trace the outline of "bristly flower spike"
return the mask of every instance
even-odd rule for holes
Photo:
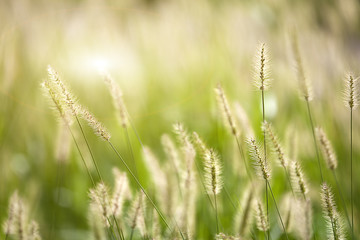
[[[258,54],[255,65],[255,82],[254,80],[255,87],[261,91],[264,91],[268,89],[270,85],[270,80],[271,82],[269,71],[269,58],[267,49],[265,43],[261,43],[259,47]]]
[[[331,144],[322,128],[318,127],[316,129],[316,133],[318,140],[320,144],[320,147],[322,151],[326,161],[327,167],[331,170],[335,170],[337,167],[337,160],[336,155]]]
[[[344,100],[345,105],[349,108],[353,110],[354,109],[356,109],[359,103],[358,83],[358,79],[353,77],[353,75],[349,73],[346,79],[345,80]]]
[[[221,173],[222,175],[222,167],[220,163],[219,158],[215,151],[211,149],[205,152],[204,159],[205,183],[208,193],[217,195],[221,190],[223,185],[222,178]]]
[[[336,204],[333,198],[333,194],[329,186],[325,183],[323,183],[321,187],[321,197],[323,208],[323,213],[328,225],[328,239],[341,240],[345,239],[345,235],[343,227],[343,222],[340,215],[337,210],[336,205]]]
[[[230,106],[228,102],[227,98],[222,87],[220,83],[218,83],[216,89],[215,87],[215,92],[217,96],[218,105],[222,112],[225,123],[230,129],[232,134],[237,137],[239,134],[235,121],[235,120],[231,111]]]
[[[265,161],[262,154],[260,149],[254,138],[251,138],[247,141],[249,145],[249,150],[252,158],[254,162],[255,169],[258,176],[263,178],[264,180],[269,181],[270,179],[270,171],[268,165],[268,161],[265,162]]]
[[[104,76],[104,80],[106,84],[108,87],[113,99],[115,107],[119,112],[120,121],[123,128],[126,128],[128,124],[127,110],[123,98],[123,94],[119,86],[113,79],[110,75],[111,74],[105,74]]]

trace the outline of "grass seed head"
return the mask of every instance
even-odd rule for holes
[[[111,212],[115,217],[119,217],[122,213],[122,210],[124,202],[126,198],[130,197],[129,194],[130,190],[129,181],[127,177],[126,173],[122,173],[118,168],[113,168],[113,173],[115,181],[115,185],[111,201]]]
[[[330,170],[335,170],[337,167],[337,160],[336,155],[331,144],[322,128],[318,127],[316,129],[316,133],[318,140],[320,144],[320,147],[326,162],[327,166]]]
[[[256,219],[256,225],[259,231],[266,232],[269,228],[269,224],[266,216],[265,213],[263,206],[259,200],[257,200],[255,205]]]
[[[119,114],[121,124],[123,128],[126,128],[128,125],[127,109],[123,99],[123,94],[119,86],[113,79],[110,75],[111,74],[105,74],[104,76],[104,80],[106,84],[107,85],[113,99],[114,104]]]
[[[236,125],[235,120],[232,114],[231,109],[226,96],[222,87],[220,83],[218,83],[216,89],[215,87],[215,91],[217,98],[218,105],[221,110],[226,127],[227,125],[230,129],[232,134],[237,137],[239,134],[239,132]]]
[[[337,210],[336,204],[334,200],[333,194],[331,189],[326,182],[321,185],[321,197],[323,210],[323,214],[327,222],[328,226],[328,237],[329,239],[340,240],[345,239],[344,227],[343,226],[343,221],[340,215]]]
[[[95,188],[91,189],[90,188],[89,195],[90,197],[92,202],[98,209],[101,214],[104,226],[110,226],[109,223],[108,219],[111,214],[111,207],[109,193],[108,188],[103,182],[97,184]]]
[[[353,77],[353,75],[349,73],[345,79],[345,80],[344,101],[345,105],[352,110],[357,108],[357,107],[359,103],[358,81],[358,79]]]
[[[78,105],[77,109],[79,109],[77,111],[80,115],[88,124],[93,130],[95,134],[105,141],[109,141],[111,137],[110,133],[108,131],[101,122],[100,122],[95,118],[93,114],[88,111],[85,107]]]
[[[267,138],[270,140],[273,150],[276,154],[280,164],[282,166],[285,168],[287,167],[287,163],[283,147],[281,145],[279,140],[277,136],[274,132],[271,124],[266,121],[264,121],[262,127],[265,132]]]
[[[307,101],[309,102],[313,99],[312,88],[310,82],[306,76],[299,48],[298,40],[296,32],[294,32],[292,38],[292,48],[296,63],[296,67],[298,78],[299,87],[301,96]]]
[[[212,194],[217,195],[221,190],[223,186],[222,175],[222,166],[221,166],[219,158],[216,152],[212,149],[208,150],[207,150],[204,156],[204,171],[205,185],[208,192],[208,194]]]
[[[263,155],[263,154],[256,141],[254,138],[251,138],[247,140],[249,147],[249,151],[252,158],[254,162],[255,170],[258,176],[261,177],[265,180],[270,180],[270,172],[268,164],[268,161],[265,161]]]
[[[261,91],[264,91],[268,89],[270,85],[271,80],[270,77],[269,64],[269,60],[268,51],[266,46],[265,43],[260,43],[258,49],[258,54],[256,58],[255,65],[255,77],[254,81],[255,87]]]

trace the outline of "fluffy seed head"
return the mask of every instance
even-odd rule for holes
[[[198,134],[195,132],[192,133],[192,138],[195,145],[200,152],[200,155],[202,156],[207,153],[207,148],[205,144]]]
[[[194,147],[187,132],[184,127],[181,123],[178,123],[173,125],[174,132],[177,134],[180,144],[181,142],[182,147],[182,151],[184,155],[187,165],[188,170],[192,167],[196,154],[195,148]]]
[[[269,61],[268,52],[265,43],[261,43],[259,46],[258,54],[256,58],[255,67],[255,77],[254,81],[255,87],[261,91],[263,91],[267,90],[270,84],[271,78],[270,80],[269,67]]]
[[[280,215],[283,216],[283,222],[286,230],[288,233],[292,229],[294,220],[294,213],[300,209],[296,209],[296,199],[288,194],[285,194],[285,195],[281,201],[280,208]]]
[[[80,115],[88,124],[93,130],[95,134],[105,141],[109,141],[111,137],[110,133],[108,131],[103,125],[103,124],[96,119],[93,114],[90,113],[87,109],[82,106],[78,106],[78,111],[77,111]]]
[[[301,56],[299,49],[298,43],[298,39],[296,33],[294,32],[292,40],[292,46],[293,52],[295,59],[298,78],[299,87],[301,95],[307,102],[311,101],[313,97],[311,85],[305,73]]]
[[[107,226],[103,224],[103,218],[101,213],[97,205],[93,203],[91,203],[89,208],[88,215],[88,220],[91,230],[92,235],[95,240],[106,240],[105,233],[104,227]]]
[[[4,226],[4,232],[8,235],[13,235],[17,239],[24,239],[28,237],[29,235],[26,224],[27,216],[27,210],[22,199],[21,199],[18,194],[17,192],[18,191],[14,192],[10,198],[9,203],[8,218],[5,223]]]
[[[274,132],[271,124],[266,121],[265,120],[262,127],[265,132],[266,136],[270,141],[274,151],[276,154],[280,164],[285,168],[286,168],[287,164],[284,151],[282,147],[278,138]]]
[[[28,239],[31,240],[41,240],[41,237],[39,231],[39,226],[37,222],[36,221],[32,221],[30,224],[29,229]]]
[[[313,232],[312,227],[312,209],[311,202],[310,200],[306,200],[304,208],[304,224],[303,239],[306,240],[310,240],[312,236]]]
[[[193,178],[194,172],[193,165],[195,159],[196,153],[194,147],[191,142],[189,136],[187,132],[184,128],[183,125],[178,123],[174,125],[174,130],[177,135],[180,142],[182,146],[181,146],[183,154],[186,164],[186,171],[183,178],[181,183],[184,190],[183,195],[183,200],[181,205],[180,220],[179,226],[183,230],[186,237],[191,235],[192,231],[195,227],[195,211],[196,183]]]
[[[244,196],[241,202],[242,209],[239,208],[239,209],[234,222],[235,223],[234,230],[237,233],[239,233],[239,236],[246,237],[249,231],[252,224],[252,211],[254,203],[255,192],[254,189],[248,188],[244,194]]]
[[[58,113],[61,118],[64,122],[66,124],[71,126],[72,120],[68,110],[68,107],[64,98],[58,87],[50,82],[49,80],[45,80],[41,85],[42,89],[43,89],[45,94],[52,102],[54,108]]]
[[[147,168],[149,172],[155,187],[154,188],[154,192],[155,190],[157,194],[160,198],[165,199],[166,193],[166,176],[159,163],[159,159],[156,156],[147,145],[143,147],[144,153],[144,161]],[[161,204],[165,204],[165,201],[163,200]]]
[[[66,103],[68,107],[71,111],[73,115],[76,115],[76,107],[75,105],[76,101],[75,99],[64,83],[60,78],[57,72],[49,65],[48,68],[48,73],[49,81],[54,84],[58,86],[62,95],[62,97]]]
[[[108,87],[113,99],[115,107],[118,110],[121,123],[122,127],[125,128],[126,128],[128,124],[127,111],[126,106],[123,99],[123,94],[119,86],[112,78],[109,74],[105,74],[104,76],[104,80],[106,84]]]
[[[98,210],[101,214],[103,220],[103,224],[106,226],[110,226],[109,225],[108,219],[111,214],[111,208],[109,195],[107,186],[103,183],[102,182],[98,184],[97,185],[97,186],[89,191],[89,195],[91,199],[91,204],[94,204],[98,209]]]
[[[222,167],[220,163],[219,158],[215,151],[211,149],[207,151],[206,152],[204,156],[204,171],[205,183],[208,193],[208,194],[212,194],[216,195],[216,194],[220,193],[221,190],[223,185],[222,178],[221,173],[222,175]]]
[[[222,111],[224,120],[226,125],[230,128],[231,132],[234,136],[238,136],[239,134],[238,130],[229,105],[227,98],[222,87],[220,83],[218,83],[216,89],[215,87],[215,92],[217,96],[217,100],[219,108]]]
[[[345,239],[344,235],[343,222],[341,218],[341,217],[337,211],[336,204],[333,198],[333,194],[329,186],[325,183],[323,183],[321,187],[321,197],[323,209],[323,213],[326,220],[327,220],[328,226],[328,237],[329,239],[340,240]]]
[[[168,178],[173,176],[177,176],[176,177],[179,184],[180,179],[179,179],[184,173],[184,164],[180,159],[179,153],[178,150],[170,136],[166,134],[163,134],[161,138],[161,142],[165,153],[166,155],[166,159],[174,166],[170,167],[170,172],[168,172]],[[168,183],[166,184],[169,184],[169,180]],[[176,175],[171,175],[174,174]]]
[[[269,224],[265,215],[264,209],[260,201],[257,200],[255,208],[256,216],[256,225],[259,230],[265,232],[269,229]]]
[[[129,187],[129,181],[127,177],[126,173],[122,173],[118,168],[113,168],[113,173],[115,181],[115,186],[111,201],[111,212],[115,217],[119,217],[121,215],[122,211],[123,204],[125,199],[128,197],[130,188]]]
[[[316,129],[316,134],[324,157],[326,161],[327,167],[331,170],[335,170],[337,167],[337,159],[334,151],[331,144],[322,128],[318,127]]]
[[[353,77],[353,75],[349,73],[345,80],[344,100],[345,105],[351,109],[356,109],[359,103],[358,83],[358,79]]]
[[[130,228],[133,229],[137,228],[140,232],[142,236],[144,236],[146,232],[145,218],[144,214],[145,212],[145,206],[144,197],[142,192],[140,192],[135,198],[135,199],[132,204],[130,216]]]
[[[220,233],[215,236],[215,240],[240,240],[241,238],[239,237],[227,235],[223,233]]]
[[[255,139],[253,138],[251,138],[247,141],[249,146],[249,151],[252,158],[254,162],[255,170],[258,176],[268,181],[270,178],[270,172],[267,160],[265,163],[261,150],[258,146]]]
[[[308,189],[305,181],[303,172],[299,162],[297,161],[293,161],[292,172],[294,173],[290,176],[292,176],[292,182],[293,182],[292,186],[294,186],[295,190],[301,194],[306,198],[307,198],[307,195]]]

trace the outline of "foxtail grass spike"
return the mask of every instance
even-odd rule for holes
[[[129,186],[129,181],[125,173],[119,172],[121,171],[117,168],[113,168],[113,173],[115,181],[115,185],[111,201],[111,212],[113,216],[118,217],[121,215],[124,202],[126,198],[129,198],[130,187]]]
[[[345,239],[345,234],[343,226],[342,218],[337,210],[336,204],[333,197],[333,194],[330,188],[327,183],[323,183],[321,186],[321,197],[323,209],[323,214],[327,222],[328,226],[328,239],[338,240],[342,240]]]
[[[113,79],[110,75],[111,74],[105,74],[104,76],[104,80],[106,84],[107,85],[113,99],[114,104],[119,114],[120,121],[123,128],[126,128],[128,125],[127,111],[126,106],[123,99],[123,94],[119,86]]]
[[[264,91],[268,89],[271,81],[269,67],[269,60],[268,51],[266,46],[264,42],[259,45],[258,54],[255,63],[255,72],[254,83],[255,87],[261,91]]]
[[[300,92],[301,96],[306,100],[304,101],[310,102],[313,98],[312,89],[309,81],[307,77],[305,72],[301,55],[298,42],[298,38],[296,32],[294,32],[292,38],[292,46],[294,57],[295,57],[297,74]]]
[[[267,220],[266,214],[264,210],[263,206],[259,200],[257,200],[255,205],[256,215],[256,225],[258,229],[259,230],[263,232],[267,232],[269,229],[269,224]]]
[[[87,109],[81,106],[78,106],[78,113],[80,113],[80,115],[88,124],[93,130],[95,134],[105,141],[109,141],[111,137],[110,133],[108,131],[103,125],[103,124],[96,119],[93,114],[88,111]]]
[[[221,110],[223,114],[224,122],[225,120],[225,125],[228,126],[232,134],[236,137],[238,137],[239,133],[239,132],[236,125],[235,120],[231,111],[231,109],[226,96],[222,87],[220,83],[218,83],[216,89],[215,87],[215,92],[217,96],[218,105]]]
[[[254,162],[255,172],[256,170],[257,175],[267,181],[270,180],[270,176],[271,178],[269,167],[267,162],[265,162],[263,155],[259,146],[258,145],[258,144],[254,138],[250,138],[248,141],[249,147],[249,151]]]
[[[344,100],[345,104],[350,110],[350,170],[351,192],[351,221],[352,239],[354,239],[354,209],[353,204],[354,206],[353,191],[353,110],[355,110],[359,104],[358,80],[358,79],[353,77],[352,74],[348,74],[348,76],[346,79],[345,83]]]
[[[327,167],[331,170],[335,170],[336,169],[338,164],[335,152],[334,151],[331,144],[322,128],[318,127],[316,129],[316,133],[318,140],[320,144],[320,147],[324,156],[326,163]]]

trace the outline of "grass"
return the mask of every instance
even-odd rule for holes
[[[359,40],[358,23],[359,5],[355,0],[328,5],[320,1],[288,1],[256,3],[244,2],[184,1],[176,2],[142,1],[118,3],[114,1],[100,2],[66,1],[55,5],[35,0],[33,4],[18,0],[10,3],[0,3],[0,66],[0,206],[1,239],[97,239],[359,239],[359,181],[355,173],[359,171],[359,122],[356,78],[359,64],[356,44]],[[254,160],[246,140],[250,137],[261,141],[256,143],[259,156]],[[316,126],[322,126],[326,133],[328,141],[316,141]],[[53,69],[46,77],[46,66],[50,63],[60,73],[62,82]],[[68,133],[70,145],[60,140],[63,131]],[[96,72],[98,68],[108,71],[111,75]],[[355,71],[342,81],[348,69]],[[38,86],[44,81],[45,96]],[[60,148],[63,152],[60,158],[57,152]],[[340,160],[334,164],[331,156]],[[115,167],[117,174],[110,174]]]

